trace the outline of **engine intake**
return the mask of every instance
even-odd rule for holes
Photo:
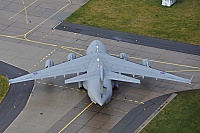
[[[151,62],[147,59],[143,59],[141,63],[142,65],[147,67],[151,68]]]
[[[126,60],[127,62],[128,58],[127,54],[123,53],[120,53],[119,58],[122,59]]]
[[[74,59],[76,59],[76,54],[72,53],[68,54],[68,61],[70,61]]]
[[[48,68],[54,66],[54,62],[50,59],[46,60],[45,64],[45,68]]]

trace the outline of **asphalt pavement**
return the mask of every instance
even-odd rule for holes
[[[20,113],[25,106],[30,95],[32,91],[34,83],[34,81],[30,81],[28,82],[24,82],[15,84],[11,84],[10,88],[6,96],[0,105],[0,133],[4,132],[6,129],[15,119]],[[28,73],[28,72],[8,64],[1,61],[0,62],[0,74],[8,77],[9,79],[12,78],[16,77],[22,74],[23,75]]]
[[[147,46],[157,48],[174,51],[179,52],[196,55],[200,55],[200,47],[196,45],[194,45],[178,42],[172,41],[156,38],[144,36],[133,34],[126,33],[117,31],[100,28],[89,26],[81,25],[67,22],[63,22],[57,26],[56,29],[66,31],[78,33],[93,36],[98,37],[115,40],[125,42],[143,45],[143,46]]]
[[[172,95],[170,94],[166,94],[168,95],[164,95],[157,98],[152,99],[148,101],[143,104],[140,105],[135,108],[134,108],[125,116],[111,129],[109,133],[131,133],[133,132],[155,111]]]

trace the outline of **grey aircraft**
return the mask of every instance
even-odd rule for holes
[[[192,77],[191,79],[187,79],[167,73],[163,71],[158,70],[151,68],[150,63],[147,59],[142,59],[141,65],[128,61],[128,56],[124,53],[120,53],[119,58],[112,56],[110,56],[107,49],[103,43],[95,39],[89,46],[86,51],[86,55],[78,58],[77,59],[75,54],[71,53],[68,56],[68,61],[54,66],[54,62],[49,58],[45,63],[45,69],[41,70],[13,79],[8,80],[11,83],[16,83],[20,82],[33,80],[59,76],[64,76],[64,77],[68,74],[77,74],[77,76],[65,80],[65,84],[71,83],[78,82],[78,88],[84,87],[87,91],[88,95],[93,102],[98,104],[102,106],[107,103],[111,100],[113,87],[118,87],[118,81],[130,82],[135,83],[140,83],[139,79],[133,78],[137,75],[141,76],[142,78],[147,77],[151,77],[156,79],[164,79],[174,81],[187,83],[191,83]]]

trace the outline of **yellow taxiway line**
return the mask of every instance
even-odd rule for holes
[[[173,73],[180,72],[200,72],[200,70],[170,70],[172,71],[168,70],[170,71],[164,71],[167,72]]]
[[[166,64],[175,66],[179,66],[183,67],[196,69],[200,69],[200,67],[197,67],[185,65],[174,63],[167,62],[155,60],[148,60],[150,61],[158,63]]]
[[[73,2],[70,0],[68,0],[69,3],[64,6],[53,14],[43,21],[37,25],[35,27],[24,34],[22,35],[18,35],[20,36],[24,36],[25,41],[26,40],[30,40],[27,38],[27,35],[37,28],[43,24],[58,13],[65,8],[71,4]],[[25,6],[24,0],[22,0],[24,7],[24,9],[23,9],[11,17],[10,16],[9,20],[12,19],[12,18],[20,13],[25,10],[26,18],[26,22],[28,26],[28,22],[27,11],[26,9],[37,1],[38,0],[36,0],[29,5],[30,6]]]
[[[19,38],[15,36],[11,36],[2,34],[0,34],[0,36],[14,39],[25,41],[34,43],[47,45],[50,46],[56,47],[59,45],[47,43],[38,41],[31,40],[26,38],[25,39],[23,38]]]
[[[25,8],[21,10],[11,17],[10,16],[9,21],[11,19],[20,13],[25,10],[37,1],[39,0],[36,0],[34,1],[29,5],[25,7],[23,7]]]
[[[175,66],[179,66],[183,67],[196,69],[200,69],[200,67],[191,66],[187,65],[185,65],[174,63],[167,62],[156,60],[149,60],[149,61],[163,64],[171,65]],[[144,58],[134,57],[129,56],[129,58],[135,59],[137,60],[141,60]],[[110,54],[110,55],[117,56],[119,55],[114,54]]]
[[[26,8],[24,0],[22,0],[23,6],[24,4],[24,8],[26,19],[26,23],[28,26],[28,17]]]
[[[61,133],[74,121],[87,109],[94,103],[92,102],[87,106],[77,115],[66,125],[57,133]]]
[[[189,68],[198,69],[196,70],[185,70],[169,71],[165,71],[168,72],[198,72],[200,71],[200,67],[185,65],[173,63],[161,61],[155,60],[150,60],[150,61],[159,63],[171,65],[185,67],[185,68]],[[0,34],[0,36],[10,38],[21,40],[30,42],[40,44],[51,46],[56,47],[59,45],[47,43],[38,41],[30,40],[26,38],[27,39],[21,38],[16,37],[18,36],[12,36]],[[76,48],[72,47],[60,46],[61,49],[64,49],[72,52],[75,53],[80,56],[84,56],[83,55],[73,50],[76,50],[85,51],[84,49]],[[130,56],[129,58],[140,60],[144,59],[142,58],[132,57]],[[110,54],[110,55],[117,56],[119,55],[114,54]]]
[[[53,44],[51,44],[43,42],[31,40],[27,38],[27,35],[37,28],[43,24],[58,13],[65,8],[70,4],[72,3],[70,2],[72,1],[68,0],[70,3],[66,5],[59,10],[43,21],[36,26],[32,29],[30,30],[26,33],[22,35],[14,36],[4,35],[0,34],[0,36],[7,37],[7,38],[11,38],[15,39],[22,40],[39,44],[45,44],[45,45],[57,47],[59,45]],[[61,133],[73,122],[86,110],[94,103],[92,102],[77,115],[66,125],[57,133]],[[25,6],[25,4],[24,0],[22,0],[24,7],[24,9],[23,9],[11,17],[10,16],[9,20],[11,19],[23,11],[25,11],[26,17],[26,22],[28,26],[28,23],[27,10],[25,10],[37,1],[38,0],[36,0],[29,5],[30,6]],[[166,64],[172,65],[181,66],[185,67],[190,68],[200,69],[200,67],[189,66],[185,65],[178,64],[166,62],[154,60],[150,60],[150,61],[155,62]],[[72,52],[76,53],[76,54],[81,56],[83,55],[79,53],[74,51],[74,50],[87,51],[84,49],[77,48],[71,47],[62,46],[59,48],[65,49]],[[179,70],[177,71],[167,71],[170,72],[188,72],[192,71],[191,72],[195,71],[199,72],[200,70]],[[129,58],[133,58],[138,60],[142,60],[142,58],[133,57],[129,57]],[[19,36],[23,36],[25,38],[18,38]],[[113,54],[111,54],[115,56],[117,55]]]
[[[37,41],[31,40],[27,38],[27,35],[37,28],[48,20],[54,16],[69,5],[70,4],[72,3],[71,0],[67,0],[70,2],[56,12],[46,19],[32,29],[30,30],[26,33],[22,35],[14,36],[12,36],[0,34],[0,36],[10,38],[26,41],[38,44],[40,44],[56,47],[59,45],[53,44]],[[189,72],[195,71],[199,71],[200,69],[200,67],[191,66],[178,64],[174,63],[167,62],[155,60],[150,60],[150,61],[159,63],[171,65],[184,67],[188,68],[199,69],[197,70],[187,70],[171,71],[167,71],[170,72],[176,72],[183,71],[181,72],[185,71],[186,72],[191,71]],[[80,56],[84,56],[83,55],[73,50],[86,51],[85,49],[76,48],[72,47],[60,46],[61,49],[64,49],[75,53]],[[8,19],[10,19],[18,14],[36,2],[38,0],[36,0],[30,4],[30,5],[26,7],[22,10],[10,18]],[[128,57],[134,59],[138,60],[142,60],[142,58],[134,57],[130,57],[132,56]],[[119,55],[113,54],[110,55],[117,56]],[[20,38],[18,37],[22,36],[25,38]]]
[[[58,13],[62,10],[68,6],[72,3],[70,0],[67,0],[70,2],[64,6],[53,14],[39,24],[32,29],[28,31],[28,32],[24,34],[25,39],[27,35],[34,30],[47,21]]]
[[[74,47],[62,46],[60,47],[63,49],[69,49],[67,48],[75,50],[84,51],[86,52],[86,50],[84,49]]]
[[[73,48],[62,46],[59,48],[64,49],[65,49],[74,53],[80,56],[84,56],[83,55],[75,51],[73,51],[78,49],[79,48],[75,49],[77,48]],[[75,50],[72,50],[73,49]]]

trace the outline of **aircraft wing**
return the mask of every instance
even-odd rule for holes
[[[106,69],[113,72],[123,73],[125,74],[140,75],[144,77],[150,77],[158,79],[164,79],[174,81],[187,83],[191,83],[192,77],[191,79],[187,79],[177,76],[171,74],[158,70],[154,69],[141,65],[128,61],[115,57],[108,55],[104,55],[103,54],[104,58],[109,62],[104,65],[106,65]]]
[[[71,74],[81,72],[85,72],[87,70],[89,62],[92,56],[88,55],[73,60],[56,65],[48,68],[46,68],[42,70],[36,71],[32,73],[13,79],[10,79],[9,82],[12,83],[16,83],[20,82],[33,80],[37,79],[41,79],[50,77],[54,77],[62,75],[65,76],[67,74]]]

